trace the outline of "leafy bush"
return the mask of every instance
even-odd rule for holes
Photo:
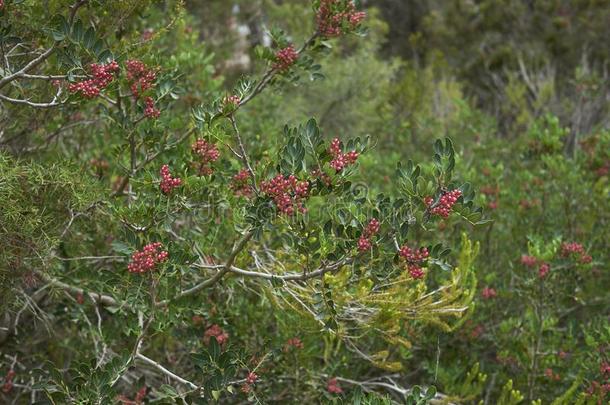
[[[1,355],[2,401],[18,403],[276,403],[543,404],[600,404],[609,399],[610,375],[607,272],[610,132],[607,127],[608,90],[604,80],[603,15],[596,4],[560,5],[514,1],[438,2],[411,5],[407,33],[395,28],[400,6],[379,0],[365,11],[352,0],[272,2],[93,1],[0,2],[0,205]],[[593,51],[584,59],[579,56],[591,44]]]

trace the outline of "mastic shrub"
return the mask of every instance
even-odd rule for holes
[[[46,2],[0,1],[0,311],[0,400],[9,403],[226,403],[601,404],[610,399],[610,337],[608,284],[610,132],[603,114],[608,109],[607,54],[599,48],[604,5],[513,1],[392,3],[339,0],[268,2],[50,0]],[[410,20],[407,28],[396,29],[401,15]]]

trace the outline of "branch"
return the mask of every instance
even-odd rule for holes
[[[97,303],[108,306],[113,306],[117,307],[122,306],[126,306],[126,304],[118,301],[110,296],[94,292],[89,292],[84,289],[64,283],[56,279],[50,277],[42,273],[38,273],[39,276],[44,279],[48,282],[53,286],[58,287],[76,294],[88,295],[93,300]]]
[[[246,105],[249,102],[261,92],[264,90],[264,89],[276,75],[278,71],[274,68],[270,68],[263,76],[261,80],[257,85],[253,91],[239,103],[239,107]],[[318,36],[318,33],[316,32],[302,45],[297,52],[298,55],[302,54],[315,40]]]
[[[17,99],[11,98],[0,93],[0,99],[14,104],[18,104],[25,105],[35,108],[49,108],[59,106],[65,104],[65,101],[59,102],[51,101],[53,102],[43,103],[32,102],[24,99]]]
[[[242,237],[234,248],[222,269],[211,278],[204,281],[189,289],[182,292],[170,300],[165,300],[156,304],[160,306],[166,306],[170,302],[196,293],[204,289],[212,286],[222,279],[226,273],[230,271],[237,256],[245,247],[254,234],[254,233],[251,229]]]
[[[56,44],[54,41],[53,45],[36,58],[32,60],[27,64],[20,70],[12,74],[0,79],[0,89],[9,83],[17,79],[22,78],[28,73],[49,58],[56,48]],[[71,10],[68,21],[71,26],[73,23],[77,12],[79,8],[85,4],[89,0],[79,0],[70,7]]]
[[[136,353],[136,358],[141,360],[146,363],[154,367],[170,378],[183,384],[187,385],[192,388],[198,390],[203,389],[195,384],[177,375],[153,360],[145,356],[140,353]]]
[[[232,266],[229,271],[236,274],[246,277],[267,279],[268,280],[291,281],[303,281],[321,276],[330,271],[334,271],[344,265],[352,262],[352,259],[348,258],[334,263],[323,266],[311,272],[302,274],[293,274],[277,275],[266,273],[245,270]],[[215,268],[224,268],[224,265],[209,266],[196,264],[195,267],[212,269]]]
[[[182,135],[174,142],[165,146],[165,147],[149,156],[136,167],[134,174],[143,168],[158,157],[162,153],[167,151],[180,144],[185,140],[192,134],[195,129],[191,128]],[[125,176],[116,191],[111,194],[112,197],[114,197],[122,195],[127,184],[131,176],[131,174]]]
[[[68,78],[68,75],[40,75],[28,74],[24,74],[20,77],[25,79],[42,80],[63,80]],[[73,75],[72,77],[74,78],[83,79],[89,77],[85,75]]]
[[[255,175],[253,170],[248,156],[243,143],[234,115],[233,114],[228,117],[233,127],[237,139],[241,154],[240,155],[241,159],[246,167],[250,175],[253,189],[258,195],[258,190],[257,188]]]
[[[22,77],[27,73],[39,65],[43,62],[54,52],[56,44],[54,43],[53,45],[39,56],[31,61],[25,66],[20,70],[10,75],[0,79],[0,89],[12,81]]]

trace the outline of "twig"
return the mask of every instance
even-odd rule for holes
[[[58,101],[53,101],[45,103],[33,102],[28,100],[22,99],[17,99],[13,98],[0,94],[0,99],[10,103],[17,104],[26,105],[30,107],[37,108],[49,108],[59,106],[65,104],[66,101],[56,102]]]
[[[264,89],[271,81],[278,71],[274,68],[270,68],[263,76],[260,81],[252,92],[239,103],[239,107],[244,106],[260,93],[264,90]],[[297,54],[299,55],[303,53],[315,40],[318,36],[318,33],[316,32],[298,49]]]
[[[189,289],[182,292],[173,298],[172,300],[179,299],[196,293],[217,283],[226,273],[230,271],[237,256],[245,247],[254,234],[252,230],[250,230],[242,237],[232,251],[223,268],[211,278],[204,281]],[[171,301],[165,300],[156,304],[160,306],[165,306]]]
[[[241,153],[240,154],[241,159],[246,167],[250,175],[253,189],[258,195],[258,188],[257,188],[255,175],[253,170],[247,153],[244,146],[235,118],[233,114],[229,115],[229,119],[233,127],[238,143],[239,148]]]
[[[160,364],[140,353],[136,353],[136,358],[141,360],[146,363],[154,367],[161,372],[172,379],[181,383],[187,385],[192,388],[198,390],[202,388],[195,384],[183,378],[172,372]]]
[[[303,281],[321,276],[330,271],[335,270],[346,264],[348,264],[353,260],[349,259],[345,259],[322,267],[309,273],[299,274],[277,275],[266,273],[244,270],[231,265],[230,272],[241,275],[242,276],[254,278],[261,278],[269,280],[288,281]],[[220,268],[224,269],[225,265],[214,265],[212,266],[195,264],[194,267],[214,269],[215,268]]]

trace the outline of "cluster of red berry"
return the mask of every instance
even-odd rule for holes
[[[567,243],[569,242],[564,242],[561,247],[561,257],[577,257],[580,262],[584,264],[592,263],[592,256],[588,255],[585,251],[584,247],[579,243],[575,242]]]
[[[328,380],[327,385],[327,391],[332,394],[339,394],[343,393],[343,391],[341,387],[340,387],[336,378],[332,378]]]
[[[182,180],[178,177],[174,178],[171,174],[168,165],[163,165],[160,170],[161,179],[160,188],[163,194],[168,194],[175,188],[178,187],[182,184]]]
[[[538,259],[536,257],[527,255],[522,255],[521,258],[521,263],[526,266],[529,267],[534,267],[538,263]]]
[[[260,189],[267,195],[272,198],[280,213],[287,215],[293,215],[296,207],[301,213],[305,213],[306,209],[303,204],[303,200],[309,196],[309,185],[308,181],[299,181],[294,175],[284,176],[280,174],[270,180],[261,182]]]
[[[133,400],[129,399],[126,395],[120,395],[115,399],[123,405],[140,405],[144,403],[144,400],[148,392],[148,388],[144,385],[143,387],[139,389],[135,396]]]
[[[14,370],[11,368],[7,373],[4,379],[4,384],[3,382],[2,390],[4,393],[8,393],[12,390],[13,386],[13,380],[16,374]]]
[[[539,278],[543,278],[549,273],[551,269],[550,264],[546,263],[547,262],[542,262],[539,267],[538,270],[538,272]]]
[[[366,12],[360,12],[356,11],[353,1],[349,0],[321,0],[316,15],[316,20],[319,33],[326,37],[336,37],[356,28],[366,16]]]
[[[221,345],[225,344],[229,340],[229,336],[218,324],[214,324],[208,328],[204,333],[204,344],[208,345],[211,337],[215,337],[217,342]]]
[[[497,297],[497,293],[495,289],[494,288],[486,287],[482,290],[481,294],[484,299],[488,300]]]
[[[425,197],[424,202],[428,208],[431,214],[440,216],[446,218],[450,215],[452,208],[456,203],[458,199],[462,194],[461,190],[457,189],[447,192],[443,193],[438,202],[435,205],[433,197]]]
[[[258,379],[258,375],[257,374],[253,372],[249,372],[246,378],[244,383],[241,387],[241,391],[246,394],[250,392],[252,388],[252,385],[255,384]]]
[[[597,381],[593,381],[590,385],[586,392],[588,396],[597,396],[601,398],[605,398],[608,393],[610,393],[610,382],[602,383],[601,383]],[[602,402],[598,402],[598,404],[602,405]]]
[[[141,251],[134,252],[131,257],[131,261],[128,265],[128,271],[132,273],[143,273],[154,270],[157,264],[166,261],[168,257],[168,252],[161,250],[163,244],[157,242],[146,245]]]
[[[283,351],[286,352],[290,351],[291,348],[299,349],[303,349],[305,347],[304,346],[301,340],[297,337],[293,337],[293,338],[288,339],[285,345],[284,346]]]
[[[357,247],[360,252],[368,251],[372,246],[371,242],[371,238],[378,233],[380,225],[379,221],[375,218],[372,218],[364,230],[358,241]]]
[[[277,51],[275,55],[275,61],[273,65],[273,69],[280,71],[285,71],[289,69],[296,61],[298,57],[298,53],[294,48],[292,44],[286,47]]]
[[[203,139],[198,139],[191,145],[192,153],[199,157],[199,161],[195,163],[198,169],[199,175],[202,176],[209,175],[213,173],[213,168],[211,167],[211,163],[216,161],[219,157],[220,153],[216,145]]]
[[[156,78],[156,74],[154,70],[150,69],[142,62],[138,60],[129,60],[126,62],[127,74],[127,79],[130,83],[131,92],[135,98],[137,98],[146,91],[151,88]]]
[[[107,87],[114,79],[114,73],[119,70],[119,64],[115,61],[105,64],[98,64],[94,63],[90,65],[90,69],[92,78],[79,82],[70,84],[67,89],[72,93],[80,93],[87,98],[94,98],[98,96],[101,90]]]
[[[550,264],[543,262],[539,262],[539,259],[534,256],[522,255],[521,258],[521,262],[524,266],[529,267],[534,267],[538,265],[538,274],[540,278],[544,278],[551,270]]]
[[[418,249],[413,249],[408,246],[409,245],[405,245],[400,248],[399,252],[399,256],[405,260],[407,264],[407,269],[411,277],[415,279],[419,279],[423,277],[425,273],[421,265],[429,256],[428,248],[422,247]]]
[[[150,97],[146,97],[145,102],[144,116],[148,118],[150,118],[154,119],[158,118],[160,114],[160,110],[156,109],[154,105],[154,101],[152,97],[148,96]]]
[[[600,365],[600,376],[598,377],[599,381],[593,381],[587,390],[587,395],[591,396],[595,395],[601,398],[605,398],[610,392],[610,364],[606,361],[602,361]]]
[[[359,155],[357,152],[353,151],[347,153],[343,153],[341,149],[341,144],[340,139],[336,138],[331,141],[329,152],[334,159],[329,163],[331,167],[336,170],[337,173],[343,170],[347,166],[351,165],[355,163]]]
[[[251,186],[248,181],[250,177],[250,174],[247,169],[241,169],[237,174],[233,176],[231,186],[231,188],[236,196],[250,197],[253,191]]]

